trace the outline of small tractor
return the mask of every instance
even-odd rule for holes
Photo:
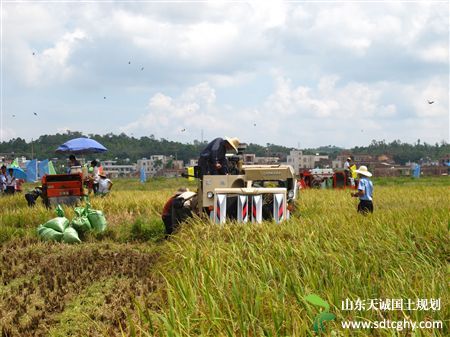
[[[230,175],[205,175],[200,178],[201,174],[198,171],[198,167],[194,167],[194,177],[198,178],[198,192],[185,192],[175,199],[172,208],[172,218],[175,226],[194,214],[208,216],[213,223],[221,224],[229,220],[241,222],[255,222],[259,223],[265,220],[273,220],[278,223],[289,219],[290,212],[294,210],[294,203],[297,196],[298,186],[293,168],[288,165],[243,165],[243,151],[247,146],[242,143],[238,149],[238,155],[228,157]]]
[[[83,187],[83,178],[81,173],[72,173],[70,174],[65,174],[45,175],[42,179],[42,194],[41,196],[45,205],[49,207],[59,204],[73,205],[78,203],[85,194]]]

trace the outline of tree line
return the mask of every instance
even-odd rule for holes
[[[92,134],[86,135],[77,131],[68,131],[64,134],[59,133],[52,135],[42,135],[37,139],[29,142],[21,138],[16,138],[0,143],[0,154],[5,155],[10,159],[21,156],[40,159],[49,158],[65,159],[67,155],[55,153],[56,148],[68,140],[79,137],[89,137],[98,141],[107,148],[109,152],[94,155],[101,160],[115,160],[119,163],[134,162],[141,158],[148,158],[153,155],[162,154],[187,162],[193,158],[198,158],[200,152],[207,145],[208,141],[201,142],[197,140],[190,144],[186,144],[161,138],[157,139],[152,135],[137,138],[129,136],[123,133],[119,134],[108,133],[104,135]],[[419,140],[413,144],[406,143],[396,140],[389,143],[384,140],[379,141],[374,140],[367,146],[358,146],[348,150],[354,154],[380,155],[384,154],[392,156],[396,163],[403,164],[408,161],[433,160],[442,160],[450,155],[450,145],[444,141],[440,143],[428,144]],[[278,156],[283,162],[292,148],[269,143],[262,145],[250,143],[247,147],[246,153],[253,153],[257,156]],[[327,154],[333,160],[344,148],[329,145],[316,148],[304,149],[305,154]]]

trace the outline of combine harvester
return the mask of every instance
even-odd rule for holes
[[[183,176],[188,177],[194,177],[198,179],[198,192],[186,192],[176,198],[172,208],[172,218],[175,225],[196,214],[200,216],[206,214],[214,223],[222,224],[229,220],[241,222],[255,222],[259,223],[265,220],[273,220],[278,223],[287,220],[294,209],[294,203],[298,191],[297,182],[293,168],[288,165],[243,165],[243,151],[247,146],[242,143],[238,150],[238,155],[228,157],[230,175],[205,175],[201,178],[197,167],[194,168],[194,174]]]

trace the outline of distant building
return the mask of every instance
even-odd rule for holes
[[[328,155],[311,155],[303,154],[303,151],[299,150],[291,150],[289,155],[287,157],[287,164],[292,166],[297,174],[301,169],[311,169],[316,167],[320,162],[324,160],[326,161],[326,165],[330,166],[332,162],[329,162]]]
[[[197,166],[198,164],[198,159],[190,159],[189,162],[188,166],[193,167],[193,166]]]
[[[149,176],[159,176],[162,174],[158,173],[162,170],[168,169],[183,170],[184,164],[183,160],[176,160],[172,156],[158,155],[152,155],[149,159],[145,158],[139,159],[137,162],[137,170],[140,171],[143,167],[148,177]]]
[[[116,165],[117,161],[107,160],[101,162],[103,169],[104,174],[108,176],[113,178],[122,177],[131,177],[135,175],[137,171],[136,168],[136,164],[129,164],[123,165],[117,164]]]
[[[263,165],[278,164],[280,160],[280,158],[276,156],[257,157],[255,154],[244,154],[243,157],[243,161],[245,165]]]

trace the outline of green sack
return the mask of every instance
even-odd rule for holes
[[[75,229],[80,232],[84,232],[91,231],[92,229],[91,225],[87,217],[85,216],[78,216],[73,219],[70,225]]]
[[[57,231],[51,228],[44,227],[43,225],[40,225],[37,230],[38,232],[38,236],[42,239],[46,241],[56,241],[60,242],[62,240],[63,234],[63,233]]]
[[[77,217],[87,216],[85,215],[87,215],[85,207],[78,207],[74,208],[75,213]]]
[[[56,211],[57,216],[60,217],[65,217],[65,214],[63,208],[62,209],[61,205],[58,204],[55,211]]]
[[[63,217],[58,217],[48,221],[48,222],[42,225],[43,226],[47,228],[50,228],[57,231],[61,233],[63,233],[66,228],[67,228],[69,224],[69,220],[67,218]]]
[[[89,210],[88,214],[88,218],[91,225],[92,229],[98,232],[103,232],[106,228],[107,224],[106,219],[102,211],[98,210]]]
[[[80,241],[77,231],[73,228],[70,227],[66,228],[63,234],[62,241],[66,243],[81,243],[81,239]]]

